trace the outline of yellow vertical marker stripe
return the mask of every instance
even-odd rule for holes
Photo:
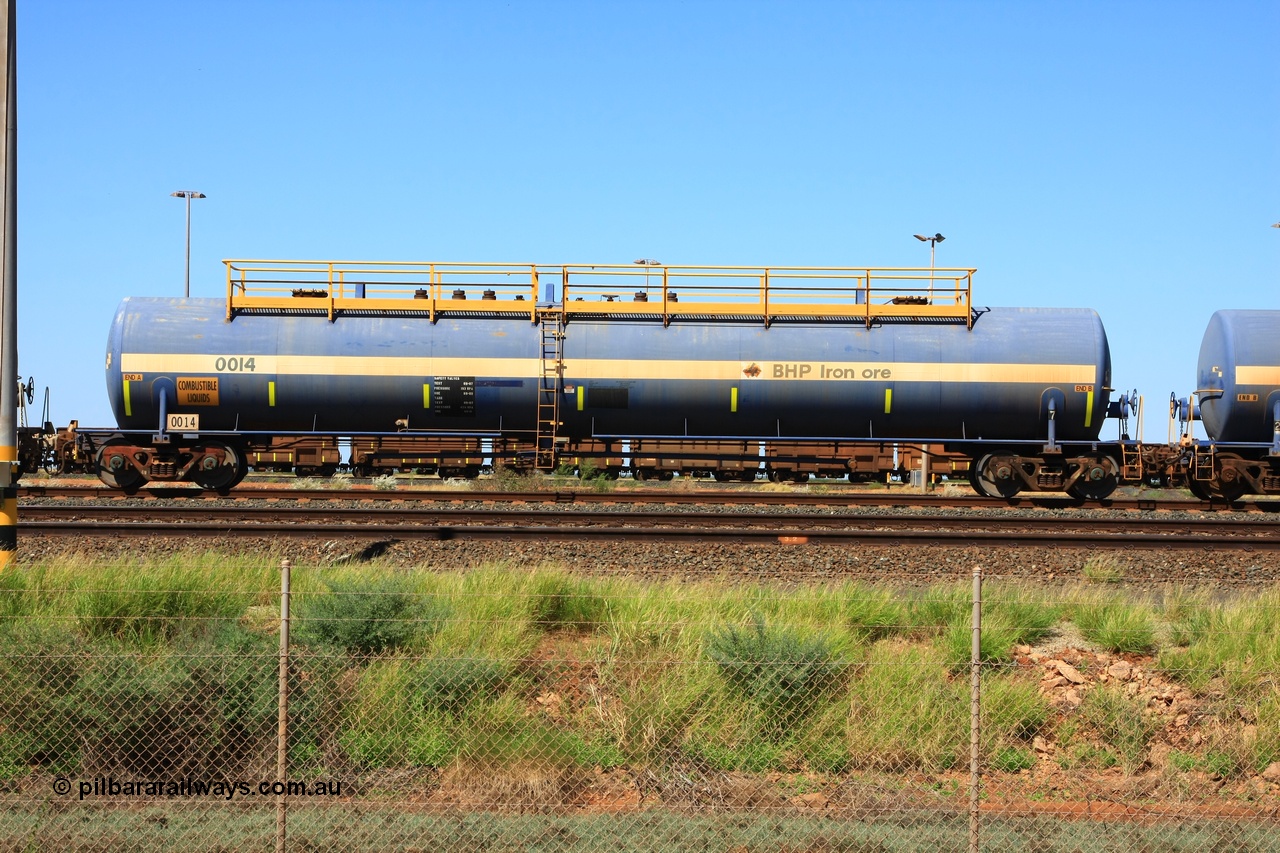
[[[892,389],[890,388],[885,390],[885,395],[884,414],[891,414],[892,394]]]
[[[585,395],[585,390],[584,386],[580,385],[577,388],[577,411],[584,411]]]
[[[430,383],[423,383],[423,405],[424,409],[429,409],[431,400],[431,387]]]
[[[1084,425],[1087,428],[1091,426],[1092,417],[1094,402],[1094,391],[1086,392],[1086,407]]]
[[[0,570],[6,569],[17,550],[17,533],[18,513],[16,464],[18,460],[17,447],[12,445],[0,446],[0,464],[5,468],[5,474],[2,480],[3,486],[0,497]]]
[[[276,383],[273,381],[269,381],[268,386],[269,407],[274,407],[276,404]]]
[[[128,418],[132,416],[131,398],[130,389],[130,381],[126,379],[127,380],[123,380],[123,394],[125,414]]]
[[[731,397],[730,401],[732,414],[738,412],[738,387],[735,386],[731,388]]]

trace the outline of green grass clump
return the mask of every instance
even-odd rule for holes
[[[903,631],[907,624],[907,608],[895,598],[891,590],[855,585],[840,592],[843,600],[843,615],[855,639],[860,642],[872,642]]]
[[[6,624],[13,620],[29,616],[32,611],[32,603],[28,588],[28,578],[26,573],[14,570],[0,571],[0,625]]]
[[[101,773],[130,772],[158,779],[243,769],[266,758],[273,748],[277,701],[276,674],[279,654],[272,640],[227,623],[207,636],[189,640],[183,647],[137,646],[110,641],[89,649],[77,638],[32,629],[4,639],[11,652],[0,657],[0,753],[9,765],[42,766],[61,772]],[[307,719],[307,702],[301,699],[296,708],[298,721]]]
[[[908,605],[908,622],[917,634],[928,636],[941,633],[949,626],[959,621],[969,619],[972,612],[972,594],[968,589],[961,587],[946,587],[936,586],[931,587],[912,599]]]
[[[1022,770],[1034,767],[1036,762],[1034,755],[1027,749],[1016,747],[1005,747],[996,751],[989,759],[988,766],[998,771],[1008,773],[1016,773]]]
[[[1050,634],[1063,615],[1063,608],[1052,600],[1046,601],[1044,596],[1038,596],[1033,593],[1010,587],[992,585],[984,594],[984,624],[988,617],[1008,627],[1014,637],[1014,642],[1018,644],[1034,644]]]
[[[419,709],[415,700],[411,661],[399,658],[381,658],[369,662],[360,674],[343,709],[343,718],[339,738],[344,754],[358,767],[383,767],[418,763],[409,755],[419,736]]]
[[[707,641],[707,655],[716,665],[721,675],[734,690],[753,702],[764,713],[766,726],[775,732],[789,728],[816,710],[819,703],[839,685],[849,665],[839,658],[830,640],[824,635],[805,636],[793,630],[768,627],[763,617],[756,614],[750,627],[727,626],[710,634]]]
[[[1174,587],[1165,593],[1160,615],[1164,621],[1167,642],[1173,646],[1187,646],[1204,638],[1212,631],[1220,609],[1211,605],[1206,594],[1179,587]]]
[[[845,738],[853,767],[891,771],[918,770],[929,772],[949,769],[960,761],[962,751],[967,753],[969,720],[967,686],[954,683],[948,678],[936,653],[922,647],[883,643],[873,648],[850,688],[850,707]]]
[[[1151,607],[1146,603],[1123,599],[1118,596],[1088,593],[1075,596],[1069,607],[1070,617],[1088,641],[1112,652],[1125,652],[1145,654],[1155,650],[1157,644],[1154,617]]]
[[[255,594],[232,588],[228,576],[208,573],[202,566],[172,563],[141,567],[128,565],[108,567],[89,580],[77,593],[74,607],[80,629],[88,638],[107,638],[142,642],[169,641],[183,633],[200,632],[215,627],[215,623],[238,617],[253,600]]]
[[[980,643],[980,659],[985,664],[996,664],[1011,661],[1014,645],[1034,643],[1048,634],[1060,617],[1060,607],[1037,600],[1026,594],[997,589],[991,592],[982,617]],[[955,616],[943,631],[941,641],[944,659],[949,669],[956,673],[970,665],[972,654],[972,612]]]
[[[67,630],[34,625],[5,626],[0,639],[0,758],[5,766],[1,772],[6,776],[19,775],[28,766],[39,763],[58,771],[74,770],[77,765],[81,742],[79,738],[79,680],[90,659],[82,641]]]
[[[562,571],[542,571],[533,573],[529,583],[530,615],[533,621],[543,629],[561,627],[577,630],[592,630],[607,621],[609,599],[594,591],[595,583],[582,579],[574,578]]]
[[[416,694],[426,708],[458,717],[475,702],[495,696],[512,674],[512,662],[478,656],[438,657],[424,659],[415,665],[414,680]]]
[[[983,678],[981,688],[983,738],[988,750],[1030,741],[1044,730],[1049,721],[1050,709],[1046,697],[1041,694],[1037,685],[1006,674],[991,674]]]
[[[416,634],[429,634],[439,630],[447,612],[446,606],[434,598],[421,596],[407,579],[396,577],[383,577],[367,581],[335,580],[330,582],[328,594],[299,597],[295,638],[301,643],[342,649],[354,654],[374,654],[405,645]]]
[[[1229,697],[1250,701],[1262,701],[1274,696],[1275,673],[1280,669],[1280,588],[1275,588],[1252,599],[1210,608],[1200,603],[1176,611],[1180,637],[1188,642],[1186,647],[1165,649],[1158,656],[1158,666],[1166,674],[1178,679],[1197,691],[1209,691],[1211,683],[1218,682]]]
[[[1251,746],[1252,768],[1260,773],[1273,763],[1280,761],[1280,694],[1268,698],[1259,705],[1256,716],[1256,728]]]

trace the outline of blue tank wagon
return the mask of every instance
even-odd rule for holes
[[[120,430],[98,450],[102,479],[127,487],[152,479],[189,479],[211,488],[227,488],[244,475],[245,442],[273,435],[392,436],[483,439],[495,448],[519,448],[541,469],[590,447],[614,457],[631,443],[708,441],[786,443],[897,441],[942,444],[972,455],[974,486],[986,494],[1010,496],[1021,490],[1063,490],[1080,497],[1101,498],[1114,488],[1119,466],[1098,436],[1109,405],[1111,359],[1099,315],[1089,309],[971,308],[970,271],[698,268],[518,267],[427,265],[407,282],[368,268],[305,267],[305,286],[293,286],[300,264],[228,262],[228,299],[130,298],[121,302],[107,342],[107,387]]]
[[[1203,497],[1211,495],[1234,499],[1246,493],[1280,494],[1280,310],[1221,310],[1212,315],[1202,342],[1198,360],[1196,397],[1208,442],[1196,444],[1188,485]]]

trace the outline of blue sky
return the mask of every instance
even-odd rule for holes
[[[643,256],[675,264],[902,266],[928,264],[928,248],[910,235],[941,231],[937,265],[974,266],[977,305],[1093,307],[1108,327],[1116,387],[1139,389],[1148,399],[1147,438],[1163,438],[1167,394],[1191,391],[1201,335],[1216,308],[1280,308],[1280,136],[1280,3],[1272,2],[454,2],[92,2],[18,0],[20,372],[52,388],[54,421],[111,424],[102,371],[107,328],[121,297],[182,294],[185,213],[173,190],[194,188],[191,271],[193,296],[223,294],[223,258],[272,258],[624,263]]]

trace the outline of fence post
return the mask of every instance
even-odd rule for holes
[[[980,736],[981,710],[981,605],[982,571],[980,565],[973,568],[973,589],[972,632],[970,670],[971,692],[970,727],[969,834],[969,853],[979,853]]]
[[[279,784],[286,786],[287,766],[289,645],[291,561],[287,557],[281,561],[281,606],[278,684],[278,714],[276,778]],[[275,853],[286,853],[287,806],[286,787],[282,787],[277,797],[276,832]]]

